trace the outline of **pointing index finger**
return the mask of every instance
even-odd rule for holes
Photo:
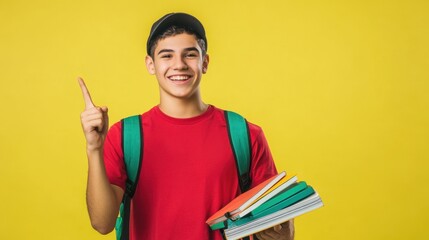
[[[82,91],[83,96],[85,104],[85,108],[88,109],[95,107],[95,105],[94,105],[89,92],[82,78],[80,77],[79,76],[78,80],[80,87]]]

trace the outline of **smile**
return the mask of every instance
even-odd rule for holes
[[[173,75],[175,76],[170,76],[167,78],[173,81],[185,81],[189,79],[190,79],[191,76],[187,75]]]

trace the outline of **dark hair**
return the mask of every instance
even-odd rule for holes
[[[155,49],[159,40],[165,39],[165,38],[177,35],[184,33],[190,34],[195,36],[198,44],[202,50],[203,57],[206,53],[206,44],[204,40],[195,33],[192,29],[184,27],[180,27],[176,26],[173,25],[166,29],[163,33],[158,35],[151,40],[150,45],[150,55],[153,59]]]

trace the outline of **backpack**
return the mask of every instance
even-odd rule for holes
[[[143,154],[142,147],[144,143],[143,132],[140,114],[122,119],[122,146],[127,175],[126,187],[116,223],[116,240],[129,240],[129,228],[130,204],[136,188],[140,171]],[[228,111],[224,111],[226,120],[229,139],[233,152],[239,179],[238,179],[241,192],[247,191],[250,187],[251,182],[250,175],[251,149],[250,136],[247,121],[240,115],[234,112]]]

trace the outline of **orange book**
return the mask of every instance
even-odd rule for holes
[[[239,213],[249,207],[252,203],[266,192],[279,181],[287,175],[284,171],[270,178],[260,184],[249,190],[243,193],[233,200],[228,204],[210,217],[206,222],[206,223],[210,225],[215,224],[219,222],[224,221],[231,216]]]

